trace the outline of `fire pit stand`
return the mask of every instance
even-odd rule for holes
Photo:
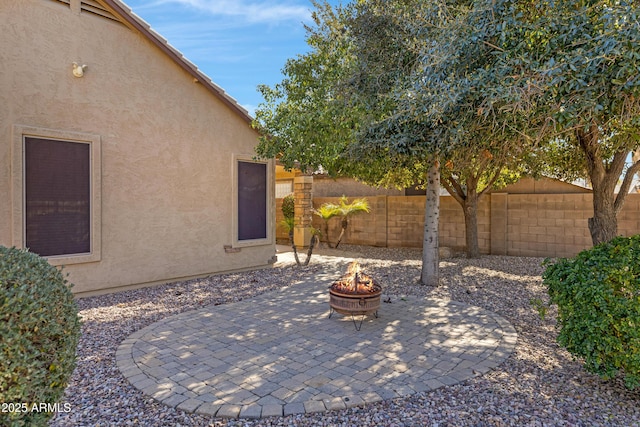
[[[360,331],[364,318],[368,315],[373,314],[375,318],[378,318],[378,309],[380,306],[381,291],[371,295],[358,295],[340,294],[330,289],[330,308],[329,319],[336,312],[345,315],[351,315],[352,320],[357,331]],[[356,316],[361,316],[359,323],[356,320]]]
[[[349,268],[349,273],[334,283],[329,287],[330,299],[330,308],[329,319],[335,311],[344,315],[351,315],[356,330],[360,331],[365,316],[373,314],[377,319],[380,305],[382,289],[378,284],[374,283],[373,279],[361,273],[358,264],[354,262]],[[356,316],[361,316],[359,324],[356,320]]]

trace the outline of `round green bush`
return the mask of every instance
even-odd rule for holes
[[[551,304],[558,305],[558,323],[559,331],[558,342],[574,356],[583,360],[585,369],[608,380],[622,374],[627,388],[634,389],[640,383],[640,235],[631,237],[619,237],[580,253],[573,259],[562,259],[554,263],[549,263],[543,275],[543,283],[547,286]]]
[[[285,219],[293,219],[295,215],[294,210],[295,212],[295,198],[293,194],[289,194],[283,198],[282,209],[283,215]]]
[[[76,349],[80,335],[80,320],[70,287],[59,269],[52,266],[43,258],[26,250],[0,246],[0,404],[4,404],[1,425],[22,426],[44,426],[57,410],[64,410],[64,406],[59,403],[75,366]]]

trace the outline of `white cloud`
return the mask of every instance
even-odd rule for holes
[[[285,3],[272,0],[257,1],[249,0],[165,0],[165,2],[174,2],[189,6],[208,14],[233,18],[237,18],[248,24],[264,23],[267,24],[276,24],[288,21],[294,21],[298,23],[302,21],[308,21],[310,17],[310,7],[303,6],[298,4],[293,4],[289,2]]]

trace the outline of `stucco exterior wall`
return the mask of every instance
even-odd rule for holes
[[[270,225],[268,242],[255,246],[243,246],[237,251],[225,251],[224,245],[233,245],[234,209],[234,162],[239,158],[251,159],[258,136],[245,119],[218,99],[141,34],[119,23],[47,0],[22,0],[3,4],[0,11],[0,244],[9,246],[17,243],[15,192],[19,191],[12,176],[12,143],[16,125],[70,132],[91,133],[99,136],[101,151],[101,214],[100,233],[100,261],[67,265],[65,269],[77,293],[132,286],[267,265],[275,253],[274,227]],[[73,61],[88,65],[83,78],[73,77],[71,70]],[[273,208],[274,165],[269,163],[269,203]]]

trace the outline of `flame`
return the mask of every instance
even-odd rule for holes
[[[375,284],[372,277],[362,272],[358,262],[354,261],[348,266],[347,273],[334,283],[331,287],[334,291],[351,294],[363,294],[372,293],[380,290],[379,285]]]
[[[354,276],[359,273],[361,271],[359,263],[357,261],[353,261],[349,266],[347,270],[347,275],[344,277],[348,277],[351,279],[349,280],[354,280]]]

